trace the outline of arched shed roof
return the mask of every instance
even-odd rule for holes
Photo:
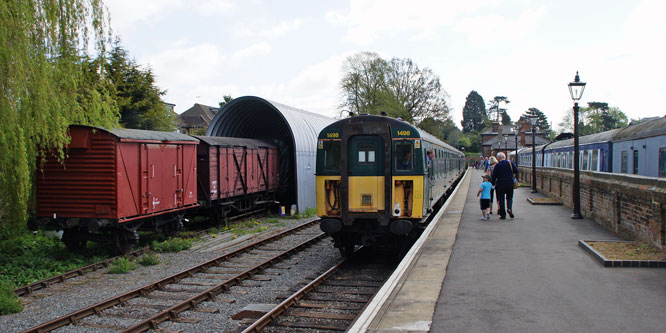
[[[309,112],[254,96],[246,96],[233,99],[228,103],[215,115],[210,124],[206,135],[260,139],[270,139],[280,146],[280,201],[284,204],[290,204],[297,203],[299,211],[316,206],[315,193],[315,178],[314,174],[315,166],[317,137],[320,131],[329,124],[335,121],[335,119]]]

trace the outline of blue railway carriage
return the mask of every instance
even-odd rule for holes
[[[611,164],[612,158],[612,152],[611,148],[613,135],[619,130],[612,130],[608,131],[579,137],[579,148],[580,146],[579,162],[580,170],[589,171],[612,172],[612,168]],[[574,144],[573,139],[568,139],[547,144],[542,146],[543,162],[540,166],[556,168],[573,169],[573,160]]]
[[[629,126],[617,131],[613,138],[613,172],[618,173],[622,173],[635,174],[652,177],[666,177],[666,117],[662,117],[657,119],[643,121],[641,123]]]
[[[464,155],[454,148],[406,122],[385,116],[361,115],[337,121],[322,130],[318,138],[316,162],[316,187],[317,213],[322,219],[320,227],[333,238],[336,247],[345,255],[352,255],[355,245],[377,243],[404,246],[412,236],[419,236],[434,206],[442,201],[445,193],[451,190],[464,171]]]

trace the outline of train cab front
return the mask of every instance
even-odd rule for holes
[[[422,216],[423,179],[424,161],[420,138],[409,137],[416,132],[392,125],[386,119],[399,122],[390,118],[375,116],[362,116],[336,122],[323,130],[318,139],[316,180],[317,212],[321,219],[320,228],[332,237],[336,246],[346,255],[352,253],[355,245],[379,243],[389,238],[408,235]]]

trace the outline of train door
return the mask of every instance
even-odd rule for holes
[[[148,187],[149,191],[147,195],[149,200],[148,205],[148,212],[151,213],[160,211],[162,207],[163,194],[162,173],[163,171],[161,167],[163,163],[162,159],[163,155],[159,144],[147,144],[148,152],[147,157],[148,161]]]
[[[384,141],[380,136],[366,135],[351,136],[348,142],[348,181],[349,187],[348,193],[349,212],[376,212],[385,210],[385,192],[384,147]]]
[[[178,207],[178,195],[177,191],[180,187],[178,183],[178,149],[176,145],[165,145],[163,148],[162,182],[164,195],[161,205],[162,210],[171,209]]]

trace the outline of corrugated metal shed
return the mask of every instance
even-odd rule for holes
[[[223,107],[212,120],[206,135],[261,139],[266,139],[275,142],[280,148],[280,200],[284,205],[297,204],[299,212],[316,206],[315,191],[315,168],[317,136],[321,130],[329,124],[335,121],[335,119],[291,107],[254,96],[247,96],[234,99]]]

